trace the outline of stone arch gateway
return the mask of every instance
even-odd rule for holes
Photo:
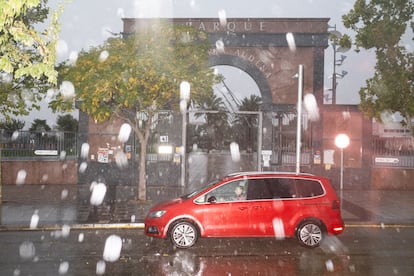
[[[304,81],[304,91],[315,95],[318,104],[322,105],[323,101],[324,50],[328,45],[328,24],[329,18],[229,18],[222,22],[217,18],[183,18],[155,19],[123,18],[124,25],[123,33],[128,34],[149,26],[165,21],[175,24],[192,26],[207,33],[212,45],[210,52],[210,65],[230,65],[245,71],[255,80],[259,88],[263,101],[262,110],[268,111],[292,109],[297,101],[297,80],[292,78],[297,72],[299,63],[305,66]],[[288,43],[286,33],[293,33],[294,45]]]

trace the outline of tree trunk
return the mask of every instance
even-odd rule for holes
[[[142,201],[146,201],[146,155],[148,139],[144,137],[144,141],[140,141],[141,149],[140,147],[140,152],[139,157],[140,155],[139,165],[138,190],[138,200]]]

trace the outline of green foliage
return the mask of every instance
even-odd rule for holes
[[[51,103],[51,107],[55,110],[72,110],[74,101],[79,103],[79,109],[88,114],[98,122],[119,118],[130,124],[140,143],[140,162],[138,191],[140,200],[145,200],[145,157],[151,126],[157,123],[155,114],[161,110],[179,108],[180,97],[179,89],[181,81],[188,81],[191,86],[191,100],[198,101],[204,93],[209,93],[217,79],[208,63],[208,51],[210,44],[205,33],[186,26],[174,26],[163,24],[160,19],[160,24],[146,28],[141,28],[136,33],[123,38],[118,37],[109,39],[102,45],[80,53],[75,64],[66,63],[61,65],[59,69],[61,81],[70,81],[75,87],[75,97],[67,97],[62,91]],[[146,114],[138,118],[137,114]]]
[[[59,115],[57,119],[57,128],[62,131],[75,132],[77,132],[78,128],[78,120],[76,120],[71,114],[67,114],[65,115]]]
[[[14,131],[23,129],[25,125],[25,122],[17,119],[12,118],[14,119],[0,121],[0,128],[5,130],[9,132],[14,132]]]
[[[51,84],[56,84],[57,80],[57,72],[55,69],[55,64],[56,52],[55,47],[59,30],[57,20],[62,8],[59,9],[51,15],[49,26],[43,31],[37,31],[34,27],[46,20],[49,14],[49,9],[46,5],[48,0],[22,0],[16,1],[0,0],[0,113],[9,119],[11,115],[27,115],[32,108],[39,109],[37,102],[44,98],[44,95]]]
[[[414,30],[414,25],[412,21],[414,12],[414,2],[411,0],[397,0],[393,1],[377,0],[366,1],[364,0],[357,0],[354,5],[354,8],[347,14],[343,16],[344,26],[356,32],[355,41],[356,48],[375,49],[377,62],[375,68],[375,73],[373,77],[366,81],[366,86],[361,88],[359,92],[361,101],[360,107],[367,115],[372,116],[380,120],[383,112],[399,112],[403,117],[402,124],[407,126],[413,130],[412,121],[414,117],[414,71],[413,67],[414,61],[414,53],[402,45],[401,37],[408,31],[411,26],[411,34]]]
[[[29,127],[29,131],[44,132],[50,131],[51,129],[49,125],[47,124],[46,120],[36,119],[35,119],[32,124],[30,128]]]
[[[186,80],[191,84],[191,97],[195,100],[200,98],[203,93],[210,90],[215,80],[213,72],[208,66],[208,50],[209,46],[206,34],[188,27],[178,26],[159,25],[157,29],[146,29],[124,38],[111,38],[103,45],[80,53],[75,65],[64,64],[60,70],[62,80],[72,81],[76,90],[76,100],[81,101],[80,109],[90,115],[97,121],[104,121],[116,117],[134,119],[137,111],[152,113],[165,108],[174,109],[179,108],[179,86],[181,81]],[[55,110],[69,110],[74,102],[61,95],[51,104]]]

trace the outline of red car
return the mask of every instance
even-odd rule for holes
[[[173,245],[179,248],[188,248],[194,245],[199,237],[274,237],[278,239],[296,237],[301,245],[312,248],[319,246],[325,234],[340,234],[344,229],[344,225],[341,215],[340,202],[328,179],[316,175],[274,172],[241,172],[232,174],[212,183],[208,187],[176,199],[158,204],[151,208],[145,219],[145,234],[152,237],[163,238],[170,238]]]

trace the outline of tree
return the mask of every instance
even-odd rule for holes
[[[62,8],[60,8],[52,14],[50,24],[42,31],[37,31],[34,26],[39,27],[39,23],[43,23],[47,19],[49,12],[47,5],[47,0],[24,0],[18,1],[0,0],[0,42],[0,114],[3,114],[7,119],[11,114],[18,115],[27,115],[31,109],[40,107],[35,103],[43,98],[50,84],[57,84],[57,71],[55,70],[56,48],[57,37],[59,30],[57,20]]]
[[[78,120],[76,120],[71,114],[68,114],[64,115],[59,115],[56,122],[57,122],[57,128],[62,131],[73,132],[77,132],[78,128]]]
[[[257,130],[257,116],[242,114],[237,115],[234,123],[234,128],[235,140],[238,141],[239,145],[241,149],[246,149],[251,150],[256,147],[255,144],[258,141],[254,139],[254,135]],[[241,102],[239,109],[241,111],[259,111],[260,106],[262,103],[262,98],[256,95],[250,95],[250,97],[245,97]]]
[[[414,32],[414,22],[412,22],[414,10],[414,2],[411,0],[397,0],[393,1],[375,0],[368,1],[362,0],[357,0],[354,5],[353,9],[342,17],[345,27],[350,29],[356,32],[355,43],[358,51],[360,48],[371,49],[375,49],[376,57],[376,63],[374,76],[366,81],[366,86],[361,88],[359,92],[361,101],[360,108],[368,115],[376,118],[381,121],[381,115],[385,112],[400,113],[403,118],[401,124],[409,127],[414,135],[414,129],[413,125],[414,113],[414,53],[402,45],[402,38],[408,29],[408,23],[410,22],[411,31]]]
[[[206,121],[206,129],[200,129],[200,131],[204,131],[207,135],[208,139],[207,144],[207,150],[209,151],[213,149],[221,149],[225,146],[224,144],[230,135],[228,119],[225,104],[222,98],[215,95],[213,91],[209,91],[211,92],[205,94],[199,101],[197,105],[197,109],[209,111],[218,111],[218,113],[209,113],[205,114]],[[205,115],[201,113],[196,113],[195,116],[200,116]]]
[[[17,119],[12,118],[14,119],[6,120],[4,120],[0,122],[0,127],[8,132],[14,132],[14,131],[23,129],[25,125],[25,122]]]
[[[30,128],[29,127],[29,131],[42,132],[46,132],[51,130],[50,126],[47,124],[46,120],[36,119],[35,119],[32,124]]]
[[[140,144],[140,154],[138,188],[138,200],[146,200],[146,151],[151,128],[156,122],[157,114],[160,110],[171,109],[178,109],[180,100],[179,93],[180,83],[185,80],[191,84],[191,96],[193,100],[199,99],[202,94],[212,90],[212,86],[216,81],[216,77],[208,64],[208,51],[210,44],[205,33],[189,27],[181,26],[171,26],[161,23],[154,26],[139,29],[136,33],[122,38],[118,37],[109,39],[102,45],[80,53],[75,65],[65,63],[60,66],[61,80],[70,81],[75,88],[75,99],[80,101],[79,108],[98,122],[114,119],[120,119],[129,123]],[[61,92],[51,104],[54,110],[70,110],[73,106],[73,98],[67,97]]]

